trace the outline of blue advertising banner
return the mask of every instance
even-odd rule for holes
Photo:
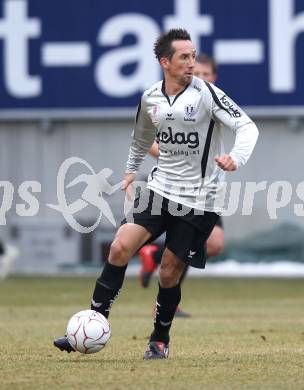
[[[174,27],[183,27],[189,30],[199,52],[203,51],[215,57],[219,65],[219,76],[218,85],[238,103],[253,110],[271,115],[276,112],[304,114],[304,0],[257,0],[252,2],[217,0],[174,0],[146,2],[141,0],[104,2],[99,0],[43,0],[0,0],[0,115],[23,113],[56,112],[65,111],[79,113],[100,111],[113,113],[135,107],[143,90],[161,78],[160,68],[153,56],[153,43],[160,33]]]

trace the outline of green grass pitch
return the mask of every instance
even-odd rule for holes
[[[19,277],[0,282],[0,389],[66,389],[139,390],[220,389],[304,389],[304,280],[232,279],[187,279],[183,287],[182,308],[193,315],[188,319],[176,319],[172,327],[170,356],[169,360],[143,361],[142,357],[152,325],[152,307],[156,292],[156,281],[146,290],[141,289],[135,279],[127,279],[121,294],[112,309],[110,320],[112,328],[112,337],[105,349],[95,355],[85,356],[78,353],[66,354],[55,349],[52,344],[53,338],[63,335],[69,317],[75,312],[88,307],[95,282],[94,278],[33,278]]]

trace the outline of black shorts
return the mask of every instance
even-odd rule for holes
[[[215,225],[222,228],[223,229],[224,228],[223,225],[222,217],[220,215]]]
[[[135,199],[133,208],[122,222],[123,223],[131,222],[145,227],[152,235],[148,242],[152,242],[165,232],[166,234],[165,246],[169,249],[180,259],[187,264],[197,268],[205,268],[206,260],[204,245],[213,229],[219,216],[213,212],[205,212],[199,215],[195,215],[194,209],[186,209],[184,206],[171,202],[152,191],[148,190],[143,190]],[[182,211],[180,215],[173,215],[172,210]]]

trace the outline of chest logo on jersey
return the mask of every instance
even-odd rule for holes
[[[186,134],[187,133],[181,132],[176,132],[174,135],[171,127],[168,127],[168,132],[164,131],[161,131],[157,133],[157,139],[161,142],[166,144],[168,143],[181,145],[182,144],[188,145],[189,148],[194,149],[192,148],[197,148],[199,145],[199,137],[198,132],[190,132]]]
[[[194,117],[194,116],[196,112],[196,107],[192,104],[186,104],[184,110],[185,114],[184,121],[196,122],[195,121],[197,120]]]

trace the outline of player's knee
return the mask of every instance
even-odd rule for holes
[[[112,264],[117,265],[124,265],[128,262],[129,258],[129,249],[122,241],[115,239],[111,245],[110,249],[109,260]]]
[[[160,280],[160,284],[162,288],[169,288],[173,287],[177,284],[175,280],[170,275],[166,274],[161,275],[161,273],[159,278]]]
[[[222,240],[214,240],[207,243],[207,256],[210,257],[218,256],[223,253],[224,247],[224,241]]]
[[[167,267],[161,266],[159,272],[159,278],[161,287],[166,288],[170,288],[175,286],[178,282],[178,277],[174,271],[171,267]]]

